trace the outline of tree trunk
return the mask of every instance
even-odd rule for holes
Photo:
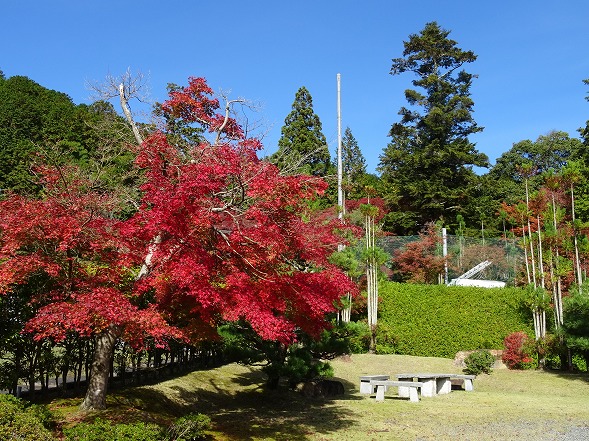
[[[579,288],[579,292],[583,291],[582,290],[582,284],[583,280],[580,261],[578,241],[577,240],[577,231],[575,219],[575,207],[574,188],[572,182],[570,187],[571,197],[571,213],[573,229],[574,246],[575,254],[575,271],[577,278],[577,283]]]
[[[522,224],[522,236],[524,252],[524,259],[526,271],[527,280],[528,284],[531,284],[531,280],[529,264],[527,247],[525,231],[525,225]]]
[[[125,88],[123,82],[119,86],[119,94],[121,106],[125,116],[132,129],[133,133],[138,144],[141,145],[143,141],[142,137],[136,124],[134,120],[131,112],[128,105],[128,98],[125,93]]]
[[[538,230],[538,264],[540,280],[540,284],[542,288],[545,288],[545,283],[544,264],[543,259],[542,236],[541,231],[540,214],[537,218]]]
[[[86,395],[84,400],[80,406],[80,410],[100,410],[106,408],[106,393],[107,391],[111,360],[113,356],[114,347],[117,337],[120,332],[116,327],[111,325],[108,329],[95,338],[95,345],[94,354]]]
[[[530,218],[529,197],[528,181],[527,178],[525,182],[526,194],[526,202],[527,214],[526,212],[527,220],[528,232],[530,249],[530,253],[532,274],[532,279],[534,288],[537,288],[536,268],[534,251],[531,226]]]

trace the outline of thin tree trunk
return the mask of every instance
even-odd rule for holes
[[[106,395],[107,391],[111,360],[113,356],[115,342],[120,332],[115,326],[111,325],[109,328],[95,338],[95,343],[94,354],[86,395],[84,400],[80,407],[81,410],[101,410],[106,408]]]
[[[563,323],[562,295],[562,288],[560,272],[558,267],[559,265],[559,259],[558,240],[555,245],[555,260],[554,264],[556,275],[556,285],[554,301],[555,319],[556,317],[555,326],[558,330]],[[553,217],[553,222],[556,238],[558,239],[557,215],[555,198],[553,193],[552,197]]]
[[[539,215],[537,219],[538,227],[538,253],[539,267],[541,287],[545,289],[545,282],[543,257],[542,244],[541,226],[540,221],[540,217]]]
[[[374,252],[375,243],[374,236],[374,219],[371,215],[367,215],[365,219],[366,229],[366,246],[369,253],[366,264],[367,278],[367,292],[368,314],[368,322],[371,334],[370,347],[369,349],[373,354],[376,350],[376,334],[377,316],[378,294],[378,288],[375,283],[376,277],[376,266],[374,261],[374,257],[370,254]]]
[[[133,133],[138,144],[141,145],[143,141],[142,137],[134,120],[132,114],[128,105],[128,100],[125,94],[125,88],[122,82],[119,86],[119,94],[121,106],[125,116],[132,129]]]
[[[535,289],[537,287],[536,272],[535,259],[531,227],[530,219],[529,202],[529,196],[528,181],[527,178],[525,182],[526,194],[526,207],[527,211],[526,215],[527,219],[528,232],[530,248],[530,252],[532,272],[533,285]]]
[[[531,282],[530,271],[528,258],[528,254],[526,240],[525,230],[525,226],[522,225],[522,234],[524,253],[524,259],[525,263],[527,280],[528,284],[532,283]]]
[[[579,287],[579,291],[581,291],[582,285],[582,275],[580,262],[579,251],[577,236],[577,232],[575,222],[575,209],[574,188],[572,182],[570,187],[571,197],[571,212],[573,228],[573,232],[575,255],[575,267],[577,278],[577,283]]]

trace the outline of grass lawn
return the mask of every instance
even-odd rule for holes
[[[263,376],[258,369],[232,364],[215,369],[195,372],[160,384],[114,391],[109,395],[108,410],[97,415],[117,421],[150,421],[165,423],[187,413],[196,412],[207,414],[214,421],[210,439],[221,440],[446,440],[542,440],[562,439],[563,434],[577,427],[589,427],[589,375],[539,371],[511,371],[504,368],[493,370],[491,375],[480,375],[474,382],[475,392],[454,391],[450,394],[421,399],[418,404],[396,397],[396,390],[390,391],[382,403],[359,393],[359,376],[367,374],[393,374],[404,372],[461,372],[451,359],[365,354],[337,359],[332,362],[336,378],[345,385],[346,394],[334,399],[310,399],[297,392],[287,390],[267,391],[263,388]],[[52,401],[51,407],[66,426],[96,415],[77,412],[78,399]]]

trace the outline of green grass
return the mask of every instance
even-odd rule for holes
[[[493,370],[492,374],[478,376],[474,383],[475,392],[454,391],[450,394],[421,399],[418,404],[396,397],[396,392],[391,390],[383,403],[358,393],[359,376],[366,374],[393,374],[403,372],[461,372],[450,359],[387,355],[354,355],[332,361],[336,378],[345,385],[346,395],[333,399],[309,399],[297,392],[287,390],[267,391],[262,387],[264,377],[258,369],[232,364],[215,369],[197,372],[152,386],[132,388],[111,393],[108,400],[109,409],[98,416],[124,422],[147,421],[165,424],[182,415],[194,412],[204,413],[211,417],[214,426],[209,438],[217,440],[447,440],[479,440],[552,439],[574,427],[589,425],[589,375],[538,371],[511,371],[504,368]],[[66,425],[93,418],[98,414],[83,414],[74,409],[72,400],[54,400],[52,406]]]

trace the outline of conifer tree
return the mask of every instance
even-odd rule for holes
[[[347,195],[354,195],[354,189],[358,189],[362,188],[362,179],[366,173],[366,161],[360,149],[357,141],[353,135],[351,129],[347,127],[342,138],[342,155],[343,177],[343,183],[345,191]]]
[[[587,120],[586,125],[585,127],[582,127],[578,129],[579,132],[584,141],[584,145],[589,145],[589,120]],[[586,79],[582,81],[587,85],[589,85],[589,79]],[[588,102],[589,100],[589,95],[585,98]]]
[[[326,176],[331,166],[330,155],[326,139],[322,132],[322,125],[320,119],[314,112],[312,98],[308,90],[303,86],[297,92],[292,106],[292,110],[285,119],[285,124],[281,130],[281,137],[278,142],[279,150],[269,159],[274,163],[286,174],[307,174],[317,176]]]
[[[464,64],[476,61],[476,55],[471,51],[464,51],[457,47],[457,42],[448,38],[450,32],[441,28],[436,22],[427,23],[421,34],[412,34],[404,44],[403,58],[394,58],[390,74],[396,75],[406,72],[413,72],[418,78],[412,81],[414,87],[424,90],[409,89],[405,91],[405,96],[412,109],[402,107],[399,112],[401,121],[393,124],[389,134],[391,140],[381,156],[379,168],[383,177],[394,188],[395,196],[392,207],[396,212],[387,219],[387,228],[401,234],[413,234],[422,229],[427,223],[444,218],[454,218],[464,204],[468,188],[475,176],[472,166],[486,167],[488,158],[476,150],[475,145],[468,140],[468,136],[482,130],[472,118],[473,102],[470,96],[470,89],[474,75],[460,69]]]

